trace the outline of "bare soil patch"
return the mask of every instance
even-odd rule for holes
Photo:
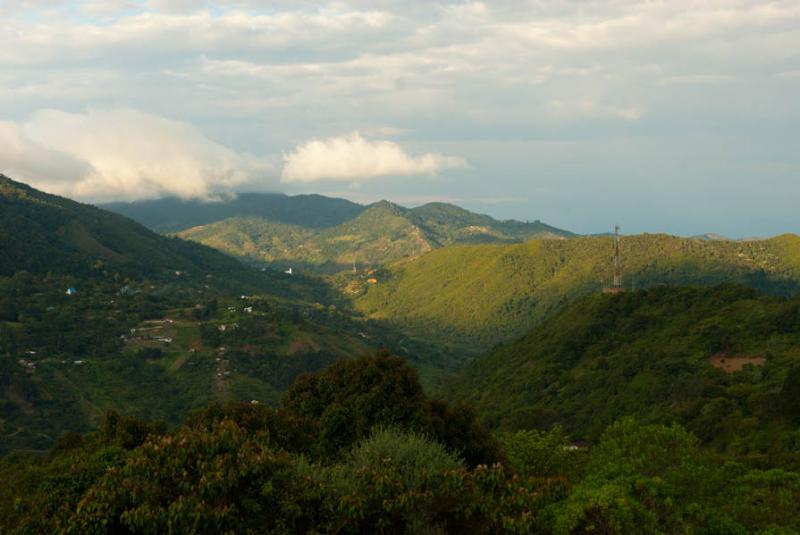
[[[746,365],[751,364],[755,366],[762,366],[766,361],[766,357],[747,355],[732,355],[721,353],[710,357],[709,361],[712,366],[725,372],[730,373],[741,371]]]

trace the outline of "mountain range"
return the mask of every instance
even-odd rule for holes
[[[565,533],[601,532],[740,533],[800,529],[799,429],[800,417],[800,236],[786,235],[767,240],[738,241],[643,235],[622,238],[623,293],[601,293],[611,277],[612,237],[567,237],[532,223],[497,222],[445,204],[409,209],[383,202],[309,226],[252,216],[205,223],[180,234],[212,230],[203,240],[260,264],[257,269],[205,245],[158,234],[123,216],[41,192],[1,176],[0,199],[0,480],[0,531],[27,532],[159,530],[164,526],[213,526],[225,514],[230,532],[275,523],[275,532],[298,531],[327,531],[377,532],[401,505],[413,518],[405,532],[526,532]],[[458,521],[448,530],[418,505],[488,517],[482,529]],[[265,264],[299,266],[290,274],[267,268]],[[326,277],[303,276],[302,270],[338,271]],[[246,232],[253,245],[236,239]]]
[[[180,233],[264,263],[339,272],[321,279],[248,266],[215,249],[174,236],[163,236],[119,214],[44,193],[2,176],[0,184],[0,368],[4,417],[0,431],[18,447],[47,445],[71,422],[88,429],[106,408],[128,408],[140,414],[175,421],[190,408],[214,399],[251,398],[274,404],[295,374],[320,368],[336,358],[387,347],[413,361],[427,387],[444,393],[451,382],[447,374],[483,353],[494,359],[493,346],[513,343],[581,297],[598,294],[611,278],[611,237],[578,237],[540,223],[502,222],[449,205],[434,204],[408,209],[384,201],[366,207],[310,195],[302,200],[336,208],[316,214],[318,227],[264,219],[264,214],[232,218],[186,229]],[[800,238],[792,234],[759,241],[702,240],[660,235],[641,235],[622,238],[623,280],[627,291],[677,284],[712,285],[735,282],[776,295],[792,295],[800,289]],[[474,393],[486,388],[476,380],[459,379],[458,396],[477,402],[484,416],[499,426],[512,426]],[[284,219],[303,220],[291,207],[284,207]],[[153,403],[161,392],[170,392],[171,403]],[[130,338],[131,328],[157,334]],[[69,286],[77,286],[78,297],[63,295]],[[189,225],[173,216],[174,229]],[[497,364],[498,373],[511,374],[511,369]],[[505,352],[521,359],[522,349]],[[246,233],[253,244],[236,240]],[[136,401],[142,391],[150,401]],[[90,364],[65,366],[75,360]],[[188,203],[201,213],[204,206]]]
[[[212,200],[186,200],[174,197],[128,202],[113,202],[99,205],[101,208],[124,215],[139,222],[153,230],[162,233],[172,233],[234,217],[246,217],[266,218],[273,222],[298,225],[308,228],[323,228],[337,225],[355,217],[366,210],[365,206],[343,199],[313,194],[292,196],[276,193],[241,193],[234,196]]]
[[[404,258],[413,258],[434,249],[456,244],[479,243],[514,243],[536,238],[558,238],[573,237],[573,233],[539,222],[499,221],[489,216],[472,212],[451,204],[433,203],[410,209],[385,201],[363,206],[345,200],[318,196],[288,196],[273,194],[244,194],[231,200],[211,203],[187,202],[171,199],[112,204],[105,207],[131,217],[159,232],[173,232],[180,237],[208,245],[244,260],[277,267],[331,274],[347,270],[373,267]]]

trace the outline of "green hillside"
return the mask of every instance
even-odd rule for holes
[[[277,223],[300,225],[309,228],[322,228],[334,226],[357,216],[365,210],[365,206],[343,199],[327,197],[320,195],[301,195],[291,196],[273,193],[242,193],[232,198],[215,201],[182,200],[177,198],[169,198],[128,202],[118,202],[101,205],[102,208],[127,216],[158,232],[172,233],[230,218],[264,218]]]
[[[523,222],[513,220],[499,221],[489,216],[468,211],[455,205],[444,203],[430,203],[407,211],[407,217],[426,232],[429,237],[439,246],[470,243],[510,243],[530,240],[536,238],[562,238],[576,236],[572,233],[546,224],[539,221]]]
[[[163,237],[124,217],[63,198],[44,193],[0,175],[0,248],[4,252],[0,257],[0,274],[8,275],[24,269],[32,273],[56,273],[78,275],[87,275],[113,271],[125,275],[162,276],[177,270],[195,274],[236,272],[243,269],[238,263],[209,248],[181,240]]]
[[[567,300],[599,290],[611,280],[612,241],[607,237],[585,237],[566,240],[533,240],[524,244],[456,246],[439,249],[409,261],[398,262],[377,273],[372,285],[362,276],[340,276],[338,282],[354,300],[357,308],[370,317],[389,321],[413,336],[443,342],[473,353],[488,349],[495,344],[518,337]],[[715,284],[725,282],[740,283],[774,293],[788,294],[800,288],[800,236],[786,235],[763,241],[704,241],[661,235],[638,235],[621,239],[625,286],[640,288],[665,283]]]
[[[298,275],[290,278],[274,270],[254,269],[208,246],[182,239],[160,235],[125,217],[85,204],[45,193],[0,175],[0,269],[0,276],[11,276],[21,271],[40,276],[45,275],[91,279],[119,287],[146,280],[155,284],[158,291],[168,291],[174,287],[192,287],[201,292],[208,288],[235,293],[257,291],[312,302],[318,301],[341,302],[336,293],[319,279]]]
[[[364,320],[340,305],[345,302],[320,280],[245,267],[236,260],[206,246],[156,234],[127,218],[39,191],[0,176],[0,432],[0,455],[12,449],[44,449],[66,430],[85,431],[97,424],[106,410],[114,409],[146,417],[178,421],[190,410],[216,400],[242,399],[274,404],[296,375],[318,369],[341,357],[357,356],[386,346],[417,360],[420,368],[432,370],[447,365],[445,357],[422,346],[402,342],[401,336],[377,322]]]
[[[354,263],[361,268],[370,268],[405,258],[414,258],[436,248],[462,243],[515,243],[535,237],[544,238],[569,237],[571,233],[536,222],[497,221],[488,216],[474,213],[450,204],[434,203],[410,210],[384,200],[371,205],[355,218],[329,228],[313,229],[305,225],[290,225],[263,218],[231,218],[182,231],[178,235],[183,238],[200,242],[238,257],[256,262],[264,262],[284,268],[289,267],[320,273],[336,273],[352,269]]]
[[[787,457],[780,462],[800,468],[800,451],[796,424],[800,423],[800,298],[768,297],[743,287],[721,286],[702,289],[663,287],[617,295],[592,295],[569,305],[524,337],[471,362],[451,386],[451,394],[475,404],[489,424],[505,429],[545,427],[559,423],[576,438],[596,440],[606,426],[622,416],[634,416],[640,423],[680,423],[706,442],[734,450],[735,454],[756,458]]]

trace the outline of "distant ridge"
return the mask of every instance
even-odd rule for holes
[[[707,233],[699,235],[693,236],[690,238],[706,241],[731,241],[731,239],[723,235],[715,233]]]
[[[184,200],[173,197],[159,199],[101,204],[100,207],[129,217],[158,232],[172,233],[234,217],[251,217],[266,218],[274,222],[298,225],[310,228],[323,228],[337,225],[362,213],[367,207],[344,199],[328,197],[316,194],[291,196],[279,193],[241,193],[234,197],[217,201]]]
[[[319,196],[294,196],[252,193],[216,203],[185,202],[174,199],[105,205],[162,232],[175,232],[178,236],[205,244],[247,261],[271,264],[277,267],[294,267],[318,273],[335,273],[356,267],[376,266],[402,259],[413,258],[432,250],[456,244],[517,243],[536,238],[569,238],[576,234],[539,222],[499,221],[487,215],[475,213],[457,206],[445,203],[431,203],[415,208],[407,208],[384,200],[363,206],[345,200]]]

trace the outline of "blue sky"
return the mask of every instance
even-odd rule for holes
[[[720,233],[738,237],[800,232],[796,206],[800,196],[800,4],[795,1],[709,1],[631,2],[621,1],[370,2],[127,0],[84,1],[5,0],[0,6],[0,171],[52,192],[91,201],[175,195],[210,199],[231,191],[319,192],[365,202],[387,198],[410,206],[434,200],[449,201],[502,218],[538,219],[579,232],[601,232],[619,222],[627,232]]]

